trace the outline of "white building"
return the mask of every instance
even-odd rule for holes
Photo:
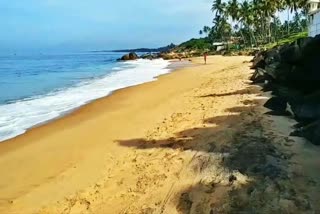
[[[319,34],[320,34],[320,0],[310,0],[308,1],[309,11],[309,16],[310,20],[309,29],[309,33],[308,31],[309,36],[313,37]]]

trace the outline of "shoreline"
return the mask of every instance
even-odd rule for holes
[[[15,136],[5,140],[0,141],[0,145],[3,144],[8,143],[12,140],[26,134],[34,129],[41,127],[60,119],[66,117],[71,114],[79,110],[79,109],[91,104],[91,103],[110,96],[114,93],[120,90],[125,90],[125,89],[133,87],[152,82],[157,81],[158,81],[160,77],[164,76],[176,71],[177,70],[182,69],[189,66],[192,66],[192,63],[185,61],[180,62],[176,60],[167,60],[170,64],[164,69],[169,69],[168,73],[157,75],[159,76],[155,76],[153,80],[134,85],[129,86],[122,88],[117,89],[110,92],[106,95],[102,97],[88,101],[88,102],[73,109],[71,109],[65,112],[54,118],[39,123],[26,129],[24,133]]]
[[[249,68],[248,57],[233,57],[209,56],[207,65],[203,65],[203,58],[194,58],[195,66],[187,67],[160,77],[159,80],[120,90],[107,97],[98,100],[61,119],[35,129],[9,143],[0,144],[0,169],[3,173],[0,178],[0,213],[16,214],[25,213],[43,214],[48,213],[74,214],[109,213],[168,213],[172,214],[189,213],[236,213],[262,209],[266,213],[313,213],[320,210],[318,194],[320,190],[319,148],[302,139],[289,136],[294,121],[289,118],[269,115],[263,105],[268,94],[262,92],[260,87],[251,85],[249,79],[253,72]]]
[[[112,95],[97,100],[58,120],[35,129],[5,144],[0,144],[0,170],[4,172],[0,179],[0,213],[7,213],[51,213],[140,213],[144,210],[153,213],[183,213],[201,207],[204,213],[210,213],[212,208],[231,209],[240,204],[240,211],[245,206],[253,206],[261,201],[268,202],[270,198],[264,191],[267,187],[274,198],[284,198],[287,192],[280,192],[272,188],[275,182],[286,190],[294,189],[298,196],[301,191],[295,187],[308,184],[309,178],[292,180],[283,180],[282,173],[288,177],[294,179],[297,174],[309,175],[307,171],[300,172],[301,168],[287,162],[288,155],[298,153],[302,148],[296,148],[294,141],[281,132],[280,128],[289,128],[290,124],[281,118],[277,129],[272,125],[270,116],[266,116],[262,105],[264,101],[258,87],[250,85],[248,79],[253,72],[249,70],[248,57],[233,57],[209,56],[207,65],[202,64],[202,58],[193,59],[196,65],[178,70],[162,76],[156,81],[150,82],[116,91]],[[277,208],[288,211],[288,207],[282,208],[282,200],[274,202]],[[250,171],[252,165],[261,169],[256,176]],[[313,152],[313,167],[317,168],[317,152]],[[250,187],[260,194],[246,195]],[[243,197],[247,197],[252,203],[246,204]],[[276,164],[274,170],[270,170],[269,164]],[[314,179],[319,180],[320,176],[315,173]],[[237,179],[230,183],[230,177]],[[303,166],[308,166],[309,160]],[[240,203],[232,204],[235,200]],[[266,163],[261,160],[272,161]]]

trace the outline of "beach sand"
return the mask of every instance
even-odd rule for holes
[[[319,200],[318,187],[320,167],[316,158],[319,149],[302,140],[288,137],[293,120],[263,114],[267,111],[262,106],[265,99],[259,87],[250,85],[248,79],[251,73],[249,66],[250,57],[233,57],[209,56],[207,65],[203,65],[202,58],[193,58],[193,65],[160,77],[158,81],[148,83],[120,90],[105,98],[95,101],[64,117],[45,125],[32,129],[25,134],[0,144],[0,213],[181,213],[237,213],[241,211],[259,210],[263,213],[277,212],[288,213],[307,213],[312,210],[320,211],[316,202]]]

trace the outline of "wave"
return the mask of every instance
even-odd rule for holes
[[[161,59],[149,61],[140,59],[136,61],[130,61],[121,63],[122,67],[115,67],[111,73],[99,79],[95,79],[81,82],[76,86],[62,90],[49,93],[45,95],[17,101],[10,104],[0,105],[0,141],[2,141],[15,137],[24,133],[29,129],[33,127],[44,123],[61,116],[81,106],[99,98],[109,95],[113,91],[119,89],[144,83],[156,80],[156,77],[169,72],[169,62]]]

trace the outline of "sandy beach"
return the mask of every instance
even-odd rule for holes
[[[240,210],[246,213],[253,209],[266,213],[274,212],[283,213],[309,213],[320,211],[318,203],[319,198],[320,166],[317,156],[320,152],[318,148],[300,139],[288,137],[293,120],[264,114],[268,111],[262,107],[266,97],[257,86],[252,86],[248,80],[252,72],[249,68],[250,57],[234,57],[208,56],[208,65],[203,65],[203,58],[192,59],[193,65],[160,77],[158,81],[151,82],[117,91],[110,96],[95,101],[62,118],[45,125],[32,129],[25,134],[0,144],[0,213],[162,213],[236,213]]]

